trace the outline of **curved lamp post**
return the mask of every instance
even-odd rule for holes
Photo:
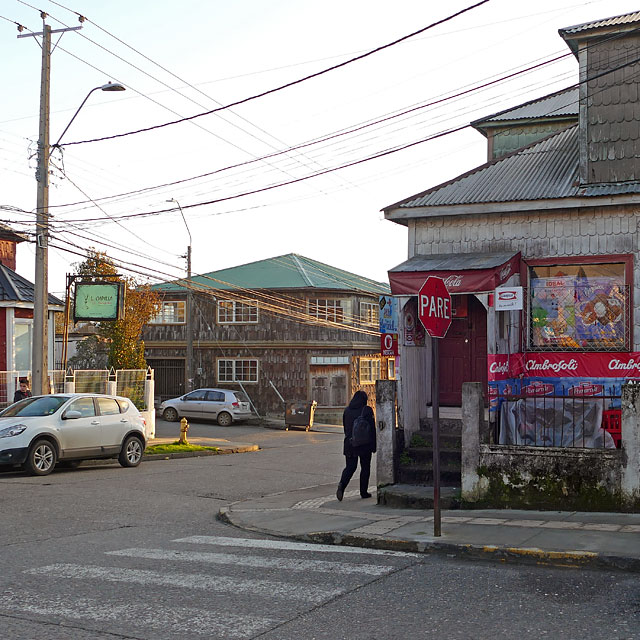
[[[37,210],[35,260],[33,330],[32,373],[32,386],[34,395],[49,393],[48,382],[48,236],[49,222],[48,203],[50,145],[49,147],[50,81],[51,30],[49,25],[45,25],[42,43],[42,63],[39,129],[37,179]],[[92,93],[97,90],[108,91],[124,91],[126,87],[117,83],[108,83],[94,88],[89,92],[53,147],[58,147],[62,138]]]

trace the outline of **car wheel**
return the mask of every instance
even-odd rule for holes
[[[225,412],[220,412],[217,417],[217,421],[218,425],[223,426],[229,426],[233,423],[232,417],[229,413]]]
[[[48,440],[44,439],[40,439],[33,443],[30,449],[23,468],[32,475],[44,476],[49,474],[54,468],[56,463],[57,457],[55,446]]]
[[[178,419],[178,413],[176,409],[171,407],[168,408],[163,411],[163,419],[170,422],[176,422]]]
[[[143,443],[139,437],[131,435],[126,438],[124,442],[118,458],[119,463],[124,467],[135,467],[139,465],[141,461],[144,449],[143,448]]]

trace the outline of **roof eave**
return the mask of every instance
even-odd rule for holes
[[[638,194],[622,194],[618,195],[584,197],[573,197],[503,202],[474,203],[451,205],[388,208],[384,210],[385,219],[407,226],[409,219],[494,213],[498,214],[531,211],[554,210],[587,207],[596,207],[630,205],[638,205],[640,198]]]

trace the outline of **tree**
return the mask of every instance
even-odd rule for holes
[[[98,333],[109,345],[108,366],[117,369],[138,369],[147,368],[144,356],[144,344],[141,338],[143,327],[157,311],[160,303],[160,296],[152,290],[149,284],[141,284],[131,277],[124,277],[118,274],[118,270],[112,259],[108,257],[106,253],[90,248],[84,261],[76,264],[76,274],[83,276],[86,282],[105,280],[123,282],[125,286],[125,298],[123,319],[115,321],[106,321],[98,323]]]

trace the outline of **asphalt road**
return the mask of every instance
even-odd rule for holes
[[[225,429],[212,425],[193,424],[190,433],[257,443],[263,450],[254,453],[146,462],[136,469],[123,469],[116,465],[97,465],[35,479],[12,472],[0,474],[0,544],[2,568],[0,575],[0,630],[6,639],[146,639],[225,638],[278,640],[447,638],[452,639],[640,639],[640,578],[631,574],[483,564],[437,557],[374,553],[370,550],[295,545],[285,541],[272,540],[222,524],[214,518],[220,507],[236,500],[334,481],[342,468],[341,435],[336,429],[325,433],[294,431],[285,432],[240,425]],[[172,435],[163,431],[177,426],[159,424],[158,435]]]

